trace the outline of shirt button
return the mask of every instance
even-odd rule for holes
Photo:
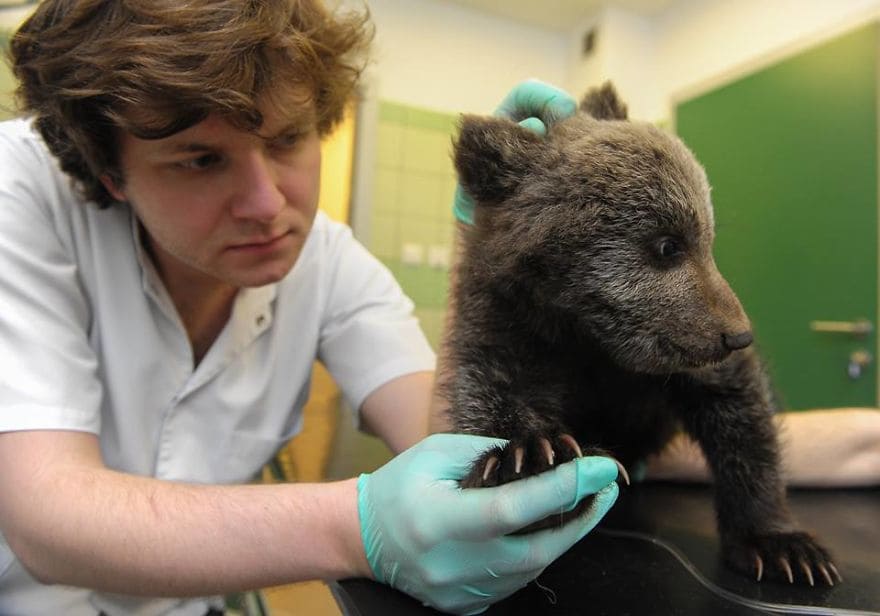
[[[260,315],[256,317],[256,325],[258,326],[262,326],[265,322],[266,318],[265,315]]]

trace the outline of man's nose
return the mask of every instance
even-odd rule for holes
[[[235,192],[235,196],[232,206],[232,213],[234,217],[271,223],[284,207],[285,199],[278,186],[278,175],[273,163],[263,152],[253,152],[246,157],[235,179],[238,185]]]

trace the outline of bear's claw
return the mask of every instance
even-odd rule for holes
[[[829,586],[834,586],[836,582],[843,581],[827,550],[817,543],[810,534],[802,532],[772,532],[755,535],[724,543],[725,557],[734,568],[743,571],[751,570],[758,582],[766,578],[785,581],[791,584],[802,583],[815,587],[817,575]]]
[[[460,481],[461,488],[493,487],[538,474],[551,469],[557,465],[587,455],[609,456],[606,451],[592,448],[584,450],[571,435],[564,433],[553,436],[532,436],[518,440],[512,440],[505,445],[487,451],[476,461],[468,475]],[[560,526],[582,513],[591,505],[593,497],[586,497],[573,511],[550,517],[529,526],[519,532],[529,532],[543,528]],[[619,471],[619,477],[626,485],[630,485],[630,478],[624,466],[618,461],[614,459]]]

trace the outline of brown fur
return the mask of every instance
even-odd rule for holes
[[[629,467],[662,449],[677,429],[683,428],[700,443],[715,477],[717,513],[725,560],[754,577],[759,556],[767,577],[787,577],[779,558],[788,558],[796,579],[805,580],[799,563],[804,560],[822,580],[829,568],[829,554],[806,533],[798,531],[787,509],[768,381],[751,344],[750,324],[738,300],[718,270],[712,256],[713,216],[707,175],[685,146],[676,138],[648,124],[625,121],[626,110],[610,85],[588,94],[578,115],[552,125],[544,138],[506,119],[465,116],[455,148],[455,164],[463,187],[476,200],[475,224],[468,234],[455,292],[457,319],[449,335],[454,375],[446,388],[456,431],[507,438],[511,444],[478,460],[463,486],[491,486],[548,469],[542,438],[553,444],[557,463],[574,455],[561,436],[572,433],[588,452],[608,451]],[[523,472],[516,473],[515,450],[524,451]],[[494,456],[501,463],[484,478],[486,463]]]

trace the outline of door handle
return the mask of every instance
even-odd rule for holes
[[[810,330],[817,332],[850,334],[858,338],[865,337],[873,331],[873,324],[868,319],[858,319],[854,321],[829,321],[815,320],[810,322]]]

